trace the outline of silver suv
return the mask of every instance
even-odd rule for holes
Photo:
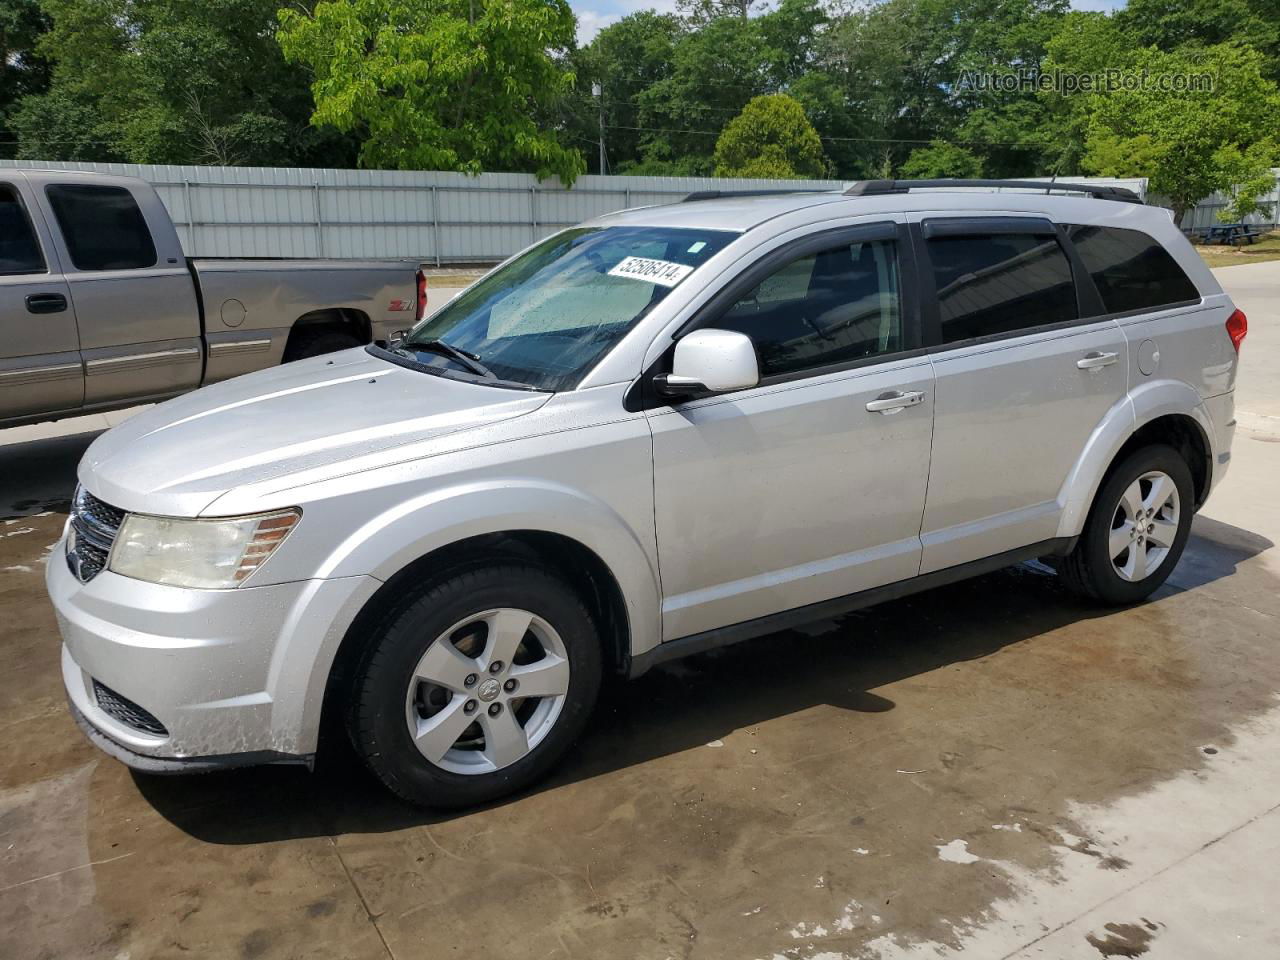
[[[244,376],[151,408],[98,438],[82,460],[71,520],[46,577],[62,630],[64,679],[76,720],[99,747],[141,771],[179,772],[250,763],[313,760],[323,719],[339,720],[374,773],[404,799],[437,806],[473,804],[519,788],[542,776],[586,726],[605,673],[637,675],[654,664],[1037,557],[1049,559],[1072,589],[1105,604],[1137,603],[1170,576],[1198,509],[1229,466],[1237,353],[1247,325],[1167,214],[1120,190],[1073,185],[994,193],[988,183],[871,181],[844,192],[743,197],[696,195],[679,204],[616,213],[555,234],[513,257],[386,349],[373,345]]]

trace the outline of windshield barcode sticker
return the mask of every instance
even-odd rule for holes
[[[672,287],[695,269],[690,266],[663,260],[635,257],[627,257],[607,272],[610,275],[637,279],[667,287]]]

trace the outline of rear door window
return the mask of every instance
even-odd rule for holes
[[[1071,266],[1055,235],[1026,233],[974,233],[930,237],[927,242],[940,310],[941,334],[944,344],[988,336],[1014,334],[1031,328],[1078,319],[1079,313]]]
[[[135,199],[126,188],[100,185],[57,184],[46,187],[46,193],[63,236],[72,262],[78,270],[89,271],[141,269],[156,265],[156,251],[148,227]]]
[[[1172,304],[1200,300],[1200,293],[1176,261],[1157,240],[1138,230],[1093,226],[1073,226],[1070,231],[1070,238],[1090,274],[1109,314],[1164,307]]]
[[[46,273],[46,265],[29,216],[15,188],[9,184],[0,183],[0,275],[12,275]]]

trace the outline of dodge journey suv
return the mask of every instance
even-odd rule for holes
[[[585,728],[606,673],[637,675],[655,664],[1026,560],[1044,557],[1071,588],[1101,604],[1132,604],[1149,596],[1179,562],[1194,514],[1230,465],[1237,353],[1247,324],[1165,212],[1118,188],[976,182],[869,181],[843,192],[752,196],[695,194],[682,203],[615,213],[557,233],[522,251],[388,346],[357,348],[229,380],[147,410],[97,438],[81,462],[70,521],[46,573],[62,634],[64,679],[75,719],[97,746],[140,771],[183,772],[262,762],[312,762],[323,723],[340,723],[374,774],[404,799],[438,807],[476,803],[525,786],[546,772]]]

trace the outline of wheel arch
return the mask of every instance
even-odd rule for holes
[[[372,342],[372,322],[368,314],[361,310],[348,307],[334,307],[310,311],[296,318],[290,326],[289,336],[285,348],[286,353],[301,337],[305,337],[319,329],[327,329],[349,333],[365,344]]]
[[[661,637],[661,600],[651,528],[635,529],[606,503],[579,490],[545,480],[504,478],[471,483],[430,491],[383,512],[355,530],[309,575],[324,580],[353,577],[379,584],[331,638],[309,640],[280,653],[280,672],[305,672],[304,736],[315,734],[332,719],[332,681],[341,684],[340,671],[349,668],[369,627],[390,612],[400,588],[414,577],[433,577],[499,556],[538,562],[562,574],[571,585],[582,587],[588,608],[601,619],[609,667],[626,672],[631,658],[656,645]]]
[[[1120,403],[1113,407],[1095,430],[1063,487],[1058,501],[1064,505],[1057,535],[1070,538],[1080,534],[1096,494],[1116,464],[1134,450],[1153,443],[1164,443],[1177,449],[1188,462],[1195,485],[1194,507],[1198,510],[1207,497],[1212,486],[1215,444],[1213,423],[1197,391],[1181,381],[1157,381],[1130,392]]]
[[[469,569],[504,561],[527,562],[551,570],[579,594],[600,631],[605,671],[626,676],[632,658],[631,623],[622,586],[603,558],[587,545],[565,534],[537,529],[513,529],[475,535],[444,544],[410,561],[387,579],[365,603],[348,627],[326,669],[319,727],[336,733],[370,631],[395,614],[403,599],[405,587],[410,584],[431,584]]]

